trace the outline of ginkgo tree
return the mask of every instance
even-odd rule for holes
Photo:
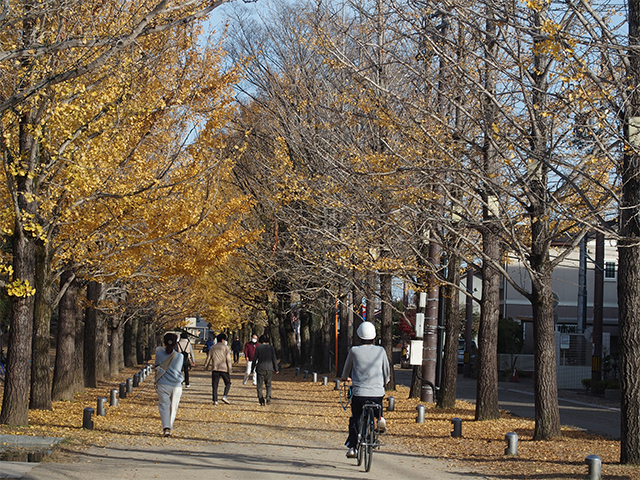
[[[201,223],[214,209],[206,203],[215,192],[214,167],[206,156],[190,162],[183,158],[195,158],[184,147],[189,131],[198,122],[189,111],[218,124],[228,111],[229,97],[224,89],[233,79],[217,72],[219,53],[210,49],[201,55],[196,45],[199,30],[189,28],[189,22],[209,11],[212,5],[197,11],[195,4],[186,5],[180,28],[171,30],[157,16],[155,29],[140,28],[126,38],[141,37],[135,45],[125,40],[112,48],[111,53],[74,70],[70,76],[47,66],[47,62],[64,70],[56,55],[64,55],[65,62],[80,61],[58,44],[44,48],[17,48],[2,64],[6,78],[24,78],[14,84],[7,82],[4,94],[13,108],[3,116],[2,148],[8,189],[5,193],[12,208],[6,211],[5,219],[13,239],[11,277],[8,292],[13,300],[8,372],[1,421],[25,424],[31,330],[33,324],[36,246],[40,242],[53,253],[43,256],[50,265],[49,272],[72,265],[83,264],[84,276],[128,276],[136,270],[131,260],[116,254],[127,250],[142,255],[148,253],[142,246],[168,239]],[[55,32],[57,19],[67,26],[62,10],[47,21],[28,10],[23,21],[33,29],[22,32],[25,38],[3,39],[21,46],[31,40],[30,32]],[[88,9],[81,9],[86,15],[77,15],[74,35],[82,33],[81,20],[98,25]],[[101,27],[107,32],[119,22],[105,19]],[[163,2],[140,26],[167,7]],[[82,75],[82,82],[62,82]],[[19,12],[11,10],[11,22]],[[45,40],[45,33],[37,41]]]

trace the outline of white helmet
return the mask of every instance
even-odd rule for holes
[[[357,330],[357,335],[363,340],[373,340],[376,336],[376,331],[375,326],[370,322],[366,321],[361,323]]]

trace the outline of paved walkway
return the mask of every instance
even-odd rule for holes
[[[315,411],[336,411],[335,398],[325,405],[316,399],[303,399],[294,382],[279,381],[275,376],[273,403],[267,407],[258,406],[254,387],[249,384],[243,387],[240,372],[232,375],[231,405],[212,406],[210,373],[199,369],[192,372],[191,388],[185,389],[173,435],[170,439],[161,438],[157,406],[148,419],[149,434],[133,433],[103,447],[92,447],[81,453],[74,453],[65,458],[37,464],[22,464],[22,469],[11,473],[7,462],[0,462],[0,478],[23,478],[27,480],[119,480],[165,478],[182,478],[190,480],[229,478],[240,480],[262,480],[316,478],[385,480],[394,479],[437,479],[446,480],[484,478],[473,473],[461,471],[449,462],[408,454],[388,437],[382,437],[387,444],[374,454],[371,472],[366,473],[345,455],[346,422],[316,416]]]

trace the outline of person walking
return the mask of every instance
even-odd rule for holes
[[[192,345],[188,337],[188,333],[183,331],[180,335],[180,339],[178,342],[177,347],[178,351],[182,353],[184,357],[183,363],[183,367],[184,383],[186,388],[190,387],[189,374],[190,369],[195,365],[195,359],[193,350]]]
[[[154,363],[155,373],[155,384],[157,389],[158,399],[158,406],[162,424],[164,437],[167,437],[171,435],[179,404],[182,393],[182,386],[183,378],[182,374],[183,360],[183,355],[176,351],[176,346],[178,339],[176,334],[172,333],[166,333],[164,337],[164,348],[160,346],[156,348],[156,355]]]
[[[354,458],[356,453],[357,440],[363,406],[367,402],[372,402],[380,405],[379,414],[376,416],[378,420],[378,429],[382,434],[386,429],[386,422],[381,415],[383,398],[385,394],[385,385],[390,381],[390,367],[388,358],[384,348],[372,344],[376,336],[375,326],[370,322],[365,321],[357,328],[357,335],[362,341],[362,345],[352,347],[348,354],[341,377],[342,380],[348,382],[352,381],[351,416],[349,420],[349,435],[345,444],[348,448],[347,457]]]
[[[243,381],[243,385],[245,385],[250,375],[253,377],[253,386],[257,385],[256,376],[255,371],[252,375],[252,369],[251,368],[258,340],[258,336],[255,334],[253,334],[250,341],[245,344],[244,349],[244,355],[247,363],[246,367]]]
[[[273,346],[269,344],[269,340],[265,335],[261,335],[259,339],[260,344],[256,348],[252,363],[251,370],[257,372],[257,394],[260,405],[262,406],[270,404],[272,396],[272,381],[273,373],[279,374],[278,364],[275,350]],[[263,397],[263,383],[265,388],[266,397]]]
[[[236,336],[233,342],[232,341],[231,349],[233,353],[233,363],[236,364],[240,361],[239,360],[240,353],[242,349],[242,345],[238,337]]]
[[[227,335],[221,332],[217,337],[217,343],[210,348],[207,357],[205,364],[205,368],[211,367],[212,375],[212,382],[213,404],[218,405],[218,388],[220,379],[222,379],[225,385],[222,399],[222,403],[231,404],[227,397],[231,386],[230,374],[232,373],[232,358],[231,351],[227,345]]]

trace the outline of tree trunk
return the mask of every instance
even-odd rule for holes
[[[138,319],[132,318],[125,325],[123,342],[124,356],[124,365],[127,367],[132,367],[137,365],[137,357],[136,348],[138,325]]]
[[[83,392],[85,388],[84,376],[84,340],[85,336],[84,319],[84,310],[80,302],[76,300],[75,303],[75,318],[76,322],[75,329],[75,346],[73,370],[73,388],[76,393]],[[72,305],[71,300],[68,300],[70,308]],[[81,288],[78,284],[78,290]]]
[[[51,302],[50,262],[47,244],[39,240],[36,244],[36,289],[34,311],[34,325],[32,347],[31,380],[30,400],[29,409],[51,410],[51,371],[50,350]]]
[[[535,425],[534,440],[545,440],[561,436],[561,428],[558,403],[556,358],[555,351],[555,336],[553,316],[553,298],[551,286],[552,282],[551,273],[539,277],[539,281],[533,282],[533,299],[534,349],[534,386],[535,408]]]
[[[489,185],[484,195],[482,238],[483,247],[481,315],[478,340],[477,371],[476,420],[487,420],[499,418],[498,397],[498,380],[497,339],[499,315],[499,275],[493,263],[500,262],[499,238],[495,231],[497,228],[494,223],[499,212],[494,211],[494,207],[497,203],[498,196]],[[497,53],[496,32],[497,28],[492,11],[488,11],[486,23],[486,47],[485,80],[486,95],[483,99],[483,131],[484,135],[483,154],[483,168],[485,176],[490,179],[496,175],[499,162],[493,138],[493,129],[496,117],[494,99],[496,88],[496,73],[494,63]]]
[[[380,275],[381,309],[381,335],[382,347],[384,348],[389,360],[391,374],[389,382],[386,387],[387,390],[396,390],[396,385],[393,365],[393,318],[392,275],[385,273]]]
[[[441,250],[439,245],[432,241],[429,246],[429,257],[430,271],[428,272],[427,291],[427,303],[425,313],[425,325],[423,354],[422,373],[423,383],[420,398],[423,401],[433,403],[435,393],[432,387],[436,384],[438,329],[439,303],[439,288],[437,274],[433,269],[437,268],[440,263]]]
[[[87,286],[87,299],[88,305],[85,310],[85,324],[84,355],[85,385],[90,388],[97,388],[98,375],[97,373],[98,365],[97,353],[98,347],[98,316],[97,307],[100,296],[101,286],[97,281],[90,281]]]
[[[620,338],[621,412],[621,446],[620,463],[625,464],[640,464],[640,377],[637,372],[640,361],[640,275],[640,246],[638,242],[640,235],[640,226],[638,220],[640,216],[640,140],[637,133],[630,135],[640,124],[640,95],[636,86],[640,83],[640,56],[636,50],[640,44],[640,0],[629,0],[628,5],[629,33],[629,69],[627,73],[630,95],[625,114],[625,135],[631,147],[625,148],[621,173],[620,230],[621,239],[618,245],[619,264],[618,281],[619,326]]]
[[[458,339],[460,335],[460,317],[459,290],[452,285],[459,285],[461,280],[460,267],[461,262],[459,257],[451,256],[447,267],[448,283],[444,288],[445,328],[445,337],[443,375],[439,394],[437,398],[437,406],[441,408],[455,408],[458,362]]]
[[[477,370],[477,386],[475,420],[487,420],[498,419],[500,416],[498,404],[498,376],[497,343],[499,315],[499,288],[500,276],[491,261],[499,261],[499,242],[495,235],[488,226],[483,233],[483,251],[486,258],[483,262],[482,271],[482,288],[481,311],[478,339]]]
[[[298,314],[298,320],[300,325],[301,351],[301,365],[308,365],[312,363],[313,356],[311,326],[311,314],[305,309],[300,307]]]
[[[106,315],[97,308],[96,317],[96,375],[97,381],[102,381],[106,379],[110,376],[110,362],[109,339],[107,320]]]
[[[12,296],[12,312],[7,353],[7,365],[0,423],[15,425],[28,425],[28,419],[31,351],[34,313],[34,297],[31,293],[24,296]],[[20,222],[16,220],[13,242],[13,261],[14,277],[22,282],[28,282],[30,286],[34,286],[35,252],[33,239],[30,234],[23,231]]]
[[[75,393],[74,379],[76,342],[75,343],[76,331],[77,297],[78,285],[75,275],[71,270],[66,270],[61,274],[60,283],[62,287],[69,284],[60,301],[58,308],[58,325],[55,362],[51,397],[53,401],[63,400],[72,401]]]
[[[124,326],[122,320],[116,317],[111,317],[111,337],[110,360],[109,364],[110,366],[110,374],[113,376],[118,374],[124,367],[124,355],[123,342]]]

